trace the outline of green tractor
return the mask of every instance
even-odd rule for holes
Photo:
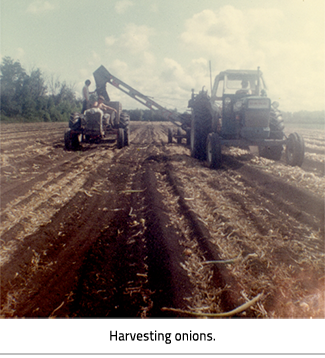
[[[189,106],[192,110],[192,116],[190,134],[191,157],[207,161],[210,168],[219,168],[222,163],[222,146],[248,147],[253,146],[258,147],[260,156],[274,160],[280,160],[285,147],[287,163],[292,166],[301,166],[304,159],[305,147],[303,137],[297,133],[290,134],[287,138],[284,132],[284,125],[281,113],[278,108],[279,104],[270,100],[267,96],[265,84],[262,73],[259,69],[255,70],[227,70],[219,73],[216,77],[210,98],[204,89],[196,95],[192,90],[192,96],[189,102]]]

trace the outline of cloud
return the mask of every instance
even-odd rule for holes
[[[55,6],[48,1],[40,0],[35,0],[29,5],[26,11],[26,12],[34,14],[41,14],[55,9]]]
[[[212,61],[214,75],[225,69],[254,69],[259,65],[264,73],[269,89],[268,93],[272,99],[276,97],[282,99],[281,104],[285,110],[291,107],[293,111],[296,104],[304,104],[306,110],[313,110],[324,106],[324,82],[318,79],[324,77],[324,21],[311,21],[316,18],[306,16],[302,24],[300,14],[295,13],[285,16],[285,13],[278,9],[268,9],[262,8],[241,10],[232,6],[225,6],[216,11],[206,10],[194,15],[185,22],[185,31],[180,35],[181,47],[182,51],[188,52],[190,57],[195,58],[197,53],[204,58]],[[209,82],[208,73],[201,80],[206,86]]]
[[[164,61],[163,68],[161,74],[161,78],[163,82],[173,83],[173,87],[177,86],[177,87],[185,89],[192,88],[195,84],[193,79],[191,75],[186,71],[183,68],[179,63],[174,60],[169,58],[165,58]]]
[[[100,63],[101,62],[101,58],[99,54],[94,51],[92,51],[92,54],[89,60],[88,59],[88,64],[90,67],[94,67]]]
[[[128,0],[119,0],[121,1],[117,1],[115,5],[115,10],[118,14],[122,14],[124,13],[130,8],[134,6],[134,3],[132,1]]]
[[[141,57],[143,56],[149,59],[148,52],[150,45],[150,37],[154,35],[154,30],[144,25],[137,25],[132,23],[125,26],[124,31],[118,36],[107,36],[105,39],[105,43],[107,47],[113,47],[114,53],[120,53],[137,55]]]
[[[17,58],[21,60],[22,59],[23,59],[25,55],[25,51],[24,49],[19,47],[19,49],[18,47],[16,51],[17,55]]]
[[[116,38],[113,36],[107,36],[105,39],[105,44],[108,46],[113,46],[116,42]]]
[[[152,30],[148,27],[143,25],[128,24],[125,31],[120,38],[121,44],[124,48],[129,50],[132,53],[140,53],[146,50],[150,47],[150,43],[149,38],[152,34]]]
[[[197,92],[204,88],[210,90],[209,60],[211,60],[213,77],[224,69],[255,69],[260,66],[268,86],[268,94],[272,100],[278,100],[282,110],[315,110],[322,109],[324,105],[324,82],[320,79],[324,78],[324,26],[321,16],[306,16],[302,24],[300,16],[291,11],[269,8],[240,9],[227,5],[215,11],[208,9],[195,14],[183,22],[184,31],[175,37],[178,42],[177,53],[159,56],[154,52],[155,46],[151,41],[159,42],[159,31],[145,25],[129,24],[122,28],[120,34],[106,37],[105,42],[107,51],[105,57],[110,72],[142,93],[154,97],[157,102],[169,108],[177,108],[181,111],[185,110],[193,88]],[[123,103],[131,108],[136,106],[134,100],[123,95]],[[121,94],[117,91],[114,97],[121,98]]]

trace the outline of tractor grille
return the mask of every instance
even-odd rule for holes
[[[263,127],[261,128],[269,127],[269,122],[270,114],[269,110],[259,109],[255,110],[247,110],[245,113],[245,126],[248,127]]]

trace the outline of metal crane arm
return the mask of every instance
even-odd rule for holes
[[[106,84],[107,82],[114,86],[128,95],[155,112],[167,120],[172,122],[178,126],[181,126],[175,121],[180,121],[179,114],[176,112],[171,111],[163,107],[148,97],[133,88],[117,78],[110,73],[104,66],[100,66],[93,74],[95,79],[96,84],[96,88],[98,95],[103,95],[106,100],[109,100],[106,90]]]

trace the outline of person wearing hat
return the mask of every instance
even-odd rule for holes
[[[96,93],[95,92],[89,92],[89,87],[91,83],[91,81],[86,79],[85,84],[82,90],[83,102],[82,114],[88,109],[90,108],[89,102],[89,98],[90,94]]]

